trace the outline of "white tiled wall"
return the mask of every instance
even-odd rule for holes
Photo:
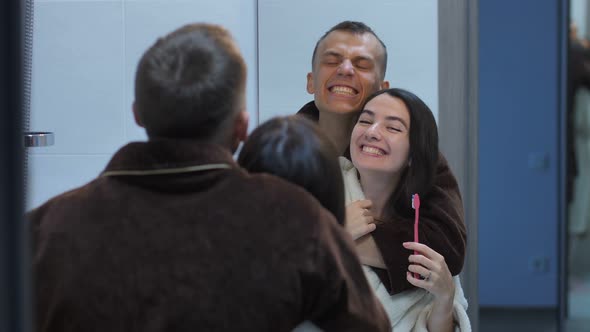
[[[387,78],[393,86],[407,88],[421,96],[437,115],[438,83],[437,0],[367,0],[363,2],[327,0],[181,0],[35,0],[35,11],[32,90],[31,131],[55,131],[55,146],[29,149],[30,165],[27,208],[36,207],[52,196],[90,181],[102,170],[114,152],[127,142],[146,138],[143,130],[135,125],[131,111],[135,67],[142,53],[159,37],[186,23],[207,22],[222,24],[234,34],[248,65],[248,106],[252,127],[276,114],[292,114],[312,97],[305,92],[305,75],[310,69],[310,58],[316,40],[330,27],[344,19],[364,21],[372,27],[388,46],[389,56]],[[258,94],[260,99],[260,113],[258,109]]]
[[[36,207],[52,196],[81,185],[96,177],[116,150],[129,141],[146,139],[143,130],[135,125],[131,111],[135,68],[142,53],[159,37],[187,23],[198,22],[218,23],[229,29],[237,40],[248,65],[248,105],[253,127],[257,121],[256,0],[176,1],[172,0],[158,1],[93,1],[81,0],[71,1],[35,0],[31,117],[31,131],[51,131],[55,133],[55,146],[29,149],[29,162],[28,209]]]
[[[32,81],[31,129],[42,131],[53,131],[57,134],[55,146],[39,149],[30,149],[31,153],[54,154],[111,154],[124,140],[124,126],[122,109],[125,98],[125,87],[122,79],[125,67],[124,56],[124,40],[122,4],[118,2],[42,2],[36,4],[35,10]]]

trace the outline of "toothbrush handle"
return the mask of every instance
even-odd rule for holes
[[[415,208],[415,213],[414,232],[414,242],[419,243],[419,234],[418,230],[419,230],[418,226],[419,222],[419,208],[417,208],[416,210]],[[420,275],[417,273],[413,273],[413,277],[416,278],[420,278]],[[416,255],[420,254],[416,251],[414,251],[414,254]]]

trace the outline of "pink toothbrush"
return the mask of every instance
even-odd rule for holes
[[[419,241],[419,217],[420,199],[418,194],[417,193],[412,195],[412,207],[415,211],[414,233],[414,242],[418,243]],[[419,278],[417,273],[412,273],[414,278]],[[416,255],[419,253],[416,251],[414,251],[414,254]]]

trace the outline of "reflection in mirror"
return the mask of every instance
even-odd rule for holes
[[[567,127],[566,147],[567,155],[567,172],[568,234],[569,249],[568,266],[568,308],[567,317],[570,325],[589,326],[590,322],[590,261],[587,257],[590,253],[590,190],[590,5],[588,0],[570,0],[569,51],[569,84],[566,121]]]
[[[101,171],[114,151],[129,141],[146,139],[144,133],[133,122],[131,111],[134,69],[141,52],[161,34],[187,22],[204,20],[223,24],[234,33],[249,66],[248,107],[254,125],[275,115],[292,114],[313,98],[305,90],[306,74],[311,70],[311,53],[318,38],[331,26],[343,20],[356,20],[368,23],[387,45],[389,55],[386,76],[392,87],[406,88],[420,96],[438,117],[438,22],[436,1],[366,1],[361,5],[348,1],[298,1],[295,7],[292,2],[263,0],[256,1],[228,0],[212,2],[126,1],[117,2],[59,1],[40,1],[36,2],[31,126],[33,130],[49,130],[56,133],[56,144],[48,149],[30,151],[31,163],[31,192],[27,208],[36,207],[48,198],[89,181]]]
[[[322,1],[306,0],[298,1],[296,5],[287,1],[259,0],[258,4],[259,8],[259,74],[260,120],[265,120],[275,115],[284,115],[293,114],[314,97],[306,92],[306,74],[311,71],[311,56],[316,42],[329,28],[343,20],[362,21],[369,25],[383,41],[388,50],[387,72],[385,78],[390,81],[392,87],[404,88],[415,93],[429,105],[436,117],[438,113],[438,22],[436,1],[364,1],[362,5],[353,1]]]

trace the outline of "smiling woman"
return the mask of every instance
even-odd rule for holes
[[[372,209],[374,216],[390,218],[400,214],[405,216],[412,215],[409,197],[416,192],[425,198],[432,188],[439,154],[437,126],[431,111],[422,100],[410,92],[400,89],[380,90],[369,97],[352,132],[350,143],[350,154],[352,162],[359,173],[366,197],[368,189],[379,188],[379,193],[374,194]]]
[[[381,94],[370,101],[361,113],[358,121],[352,132],[350,153],[352,158],[356,161],[356,169],[377,172],[387,172],[397,174],[391,184],[395,187],[402,170],[408,165],[410,145],[409,139],[410,127],[410,114],[404,103],[399,99],[387,94]]]
[[[431,111],[416,95],[401,89],[385,89],[369,96],[353,129],[350,142],[350,154],[352,163],[344,157],[340,157],[345,183],[347,207],[347,228],[356,241],[358,253],[372,287],[388,313],[394,330],[409,331],[452,331],[456,325],[462,331],[471,331],[470,323],[466,313],[467,304],[458,276],[462,268],[465,250],[465,226],[463,222],[461,199],[452,173],[448,170],[441,172],[444,159],[438,150],[438,135],[435,121]],[[409,200],[415,192],[424,198],[419,232],[421,243],[409,242],[417,237],[412,227],[413,206]],[[363,234],[358,232],[362,225],[376,224],[372,230]],[[408,249],[414,250],[413,256]]]

